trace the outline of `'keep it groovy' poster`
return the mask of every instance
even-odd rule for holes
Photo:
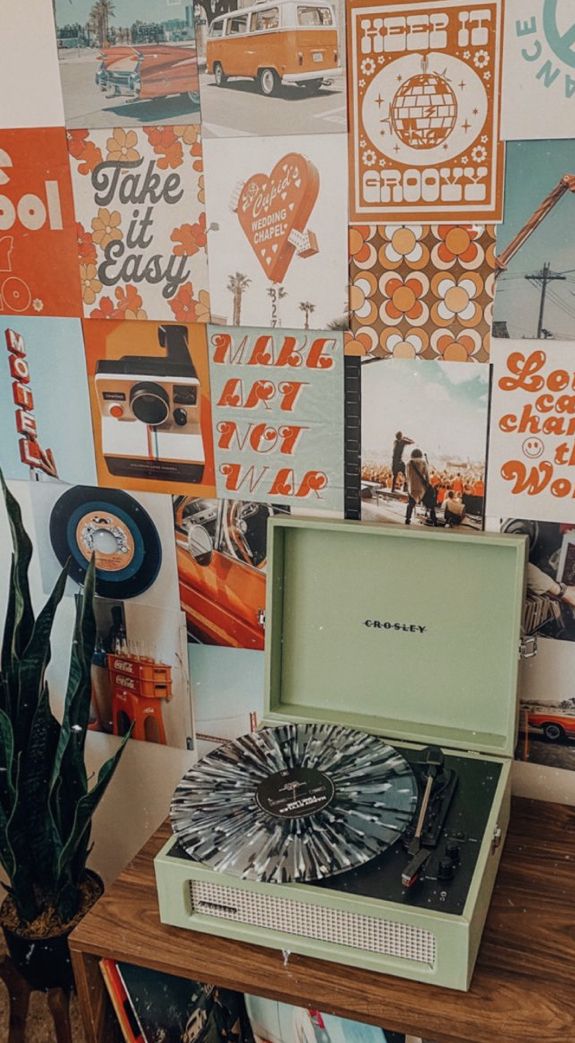
[[[267,329],[235,330],[210,326],[208,330],[217,495],[227,499],[248,499],[318,511],[343,512],[344,492],[344,388],[343,333],[334,332],[313,333],[294,330],[275,331]],[[334,414],[334,403],[341,404]]]
[[[206,322],[210,319],[207,266],[207,235],[203,188],[203,159],[198,126],[169,126],[140,129],[68,130],[76,213],[80,278],[85,317],[100,319],[174,320],[180,322]]]
[[[487,494],[487,514],[504,518],[523,518],[546,521],[569,522],[575,520],[575,373],[572,342],[492,341],[493,377]]]
[[[501,0],[442,0],[433,4],[398,1],[394,3],[351,0],[348,9],[348,90],[350,101],[350,173],[352,221],[395,222],[455,220],[499,221],[502,217],[503,146],[499,141],[499,99],[501,64]]]

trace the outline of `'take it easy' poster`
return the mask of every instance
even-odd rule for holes
[[[342,512],[344,495],[344,378],[343,333],[331,331],[314,333],[295,330],[246,329],[238,330],[208,326],[217,495],[229,499],[250,499],[316,511]]]
[[[487,515],[503,518],[520,518],[567,523],[575,520],[575,376],[573,344],[568,342],[494,340],[492,346],[493,376],[487,494]]]

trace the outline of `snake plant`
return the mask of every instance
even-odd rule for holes
[[[85,875],[89,852],[92,816],[117,767],[127,736],[116,752],[101,768],[91,789],[84,760],[91,696],[91,661],[95,640],[95,622],[93,608],[95,569],[93,560],[87,570],[84,588],[76,600],[76,613],[67,684],[61,722],[52,712],[45,673],[51,657],[50,638],[55,614],[65,590],[68,569],[64,568],[41,612],[35,616],[30,594],[29,571],[33,545],[23,525],[19,504],[7,487],[0,472],[0,479],[11,530],[12,556],[8,597],[0,662],[0,863],[8,878],[7,892],[11,895],[22,924],[29,925],[47,910],[62,926],[70,922],[78,910],[79,887]]]

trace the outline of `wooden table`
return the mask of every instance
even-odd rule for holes
[[[72,958],[88,1043],[111,1043],[115,1038],[110,1007],[97,962],[103,956],[260,995],[431,1038],[440,1043],[573,1043],[575,1039],[575,808],[516,798],[513,803],[511,825],[470,992],[464,993],[294,955],[285,967],[280,953],[273,950],[162,925],[159,920],[152,859],[169,834],[169,826],[163,825],[71,935]]]

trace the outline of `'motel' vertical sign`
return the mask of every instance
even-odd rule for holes
[[[16,426],[19,437],[19,450],[22,463],[30,467],[32,471],[41,471],[53,478],[59,478],[52,450],[43,450],[38,442],[36,420],[34,414],[34,401],[30,383],[30,373],[26,355],[23,336],[8,328],[5,333],[9,357],[9,366],[12,379],[13,400],[16,408]]]

